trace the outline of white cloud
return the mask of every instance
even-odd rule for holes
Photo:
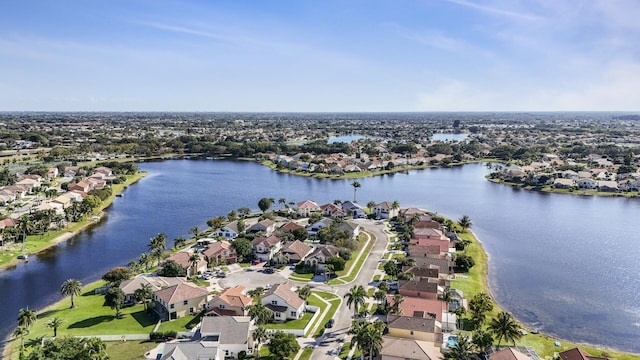
[[[541,20],[541,17],[527,12],[512,10],[508,10],[502,7],[495,6],[491,6],[480,4],[474,2],[463,0],[446,0],[446,1],[469,8],[477,10],[486,13],[511,18],[515,20],[527,20],[532,21]]]

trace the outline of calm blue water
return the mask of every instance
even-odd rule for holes
[[[444,169],[433,169],[357,180],[363,185],[357,191],[358,202],[397,200],[404,207],[424,207],[454,219],[466,214],[473,220],[473,229],[482,241],[490,255],[490,281],[497,300],[522,321],[563,338],[603,345],[640,353],[640,264],[640,237],[635,227],[640,214],[640,199],[604,198],[534,193],[489,183],[483,177],[487,170],[482,164]],[[77,278],[86,283],[98,278],[113,266],[125,264],[147,249],[148,239],[160,232],[166,232],[170,240],[186,233],[194,224],[204,228],[207,219],[227,214],[229,210],[245,206],[256,209],[258,200],[263,197],[284,198],[295,202],[310,198],[320,203],[353,198],[353,189],[348,180],[319,180],[277,173],[255,163],[205,160],[173,160],[139,165],[151,174],[125,191],[123,198],[117,198],[103,223],[42,255],[9,271],[0,272],[0,328],[6,336],[20,307],[41,308],[59,299],[59,285],[68,278]]]
[[[466,134],[461,134],[439,133],[434,133],[432,137],[432,141],[450,141],[459,142],[465,139],[470,135]]]
[[[342,135],[338,136],[331,136],[327,141],[328,144],[336,143],[337,142],[341,142],[349,144],[350,143],[365,138],[365,136],[359,135]]]

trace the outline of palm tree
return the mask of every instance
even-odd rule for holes
[[[260,326],[257,326],[254,330],[252,335],[254,342],[254,350],[258,350],[261,344],[265,342],[268,339],[269,335],[264,327]]]
[[[265,290],[263,287],[255,287],[257,288],[247,291],[247,295],[257,300],[255,301],[258,302],[259,302],[259,300],[262,296],[264,294]]]
[[[147,253],[143,253],[139,256],[138,260],[138,264],[141,265],[143,265],[145,269],[145,271],[148,271],[148,265],[151,260],[150,255]]]
[[[356,199],[356,193],[357,189],[361,187],[361,184],[357,181],[353,181],[351,184],[351,185],[354,189],[354,203],[357,202]]]
[[[477,350],[485,354],[487,350],[493,343],[493,339],[492,335],[488,332],[482,330],[478,330],[473,333],[472,340],[473,345],[475,346]]]
[[[259,303],[254,305],[248,305],[246,308],[251,319],[254,320],[257,325],[263,325],[267,323],[272,316],[271,311],[265,306]]]
[[[376,202],[374,201],[369,201],[366,206],[371,210],[369,211],[373,211],[374,206],[375,208]]]
[[[25,327],[26,329],[30,329],[30,327],[37,319],[37,315],[35,310],[31,310],[27,308],[22,308],[19,310],[19,314],[17,319],[18,321],[18,325],[21,326]]]
[[[195,227],[190,228],[189,233],[193,235],[195,237],[197,237],[199,233],[199,227],[197,226],[193,226]]]
[[[27,239],[27,235],[33,231],[35,227],[35,225],[32,220],[29,214],[23,214],[19,219],[19,223],[18,227],[22,233],[23,237],[22,238],[22,248],[24,251],[24,246]]]
[[[299,296],[301,298],[305,300],[310,296],[311,292],[311,287],[307,285],[303,287],[300,287],[296,292]]]
[[[150,284],[141,284],[141,287],[134,291],[134,297],[137,301],[141,301],[144,303],[145,311],[148,309],[147,306],[148,303],[151,299],[153,295],[153,291]]]
[[[496,316],[498,317],[492,319],[488,327],[488,328],[494,335],[498,341],[498,348],[503,338],[508,342],[513,342],[514,346],[516,341],[522,337],[522,335],[519,330],[519,327],[512,315],[506,312],[502,311]]]
[[[374,355],[382,349],[384,324],[379,320],[373,323],[361,320],[355,320],[349,332],[354,335],[352,341],[356,343],[362,354],[372,359]]]
[[[472,319],[477,326],[481,326],[485,322],[486,318],[486,313],[491,311],[493,308],[493,304],[490,297],[485,293],[477,293],[469,302],[469,308],[472,318]]]
[[[281,206],[281,210],[283,209],[287,202],[285,198],[279,198],[279,200],[278,201]]]
[[[239,208],[238,209],[238,213],[241,218],[243,218],[250,214],[251,210],[250,208],[246,207],[241,207]]]
[[[400,205],[398,201],[393,201],[392,205],[392,209],[395,210],[399,209],[400,207]]]
[[[353,304],[354,310],[354,318],[358,313],[359,307],[365,304],[365,299],[367,296],[363,286],[362,285],[358,285],[352,287],[347,294],[343,297],[347,299],[347,305],[350,310]]]
[[[54,333],[54,337],[57,337],[57,329],[62,325],[63,321],[63,320],[58,317],[54,317],[47,323],[47,327],[49,327],[53,329]]]
[[[457,319],[457,327],[460,328],[462,327],[462,316],[465,315],[466,311],[465,307],[463,306],[459,306],[452,312],[456,315]]]
[[[391,315],[392,314],[401,315],[402,313],[402,309],[400,308],[400,304],[405,301],[403,296],[399,294],[395,294],[393,298],[394,303],[390,310]]]
[[[466,230],[472,227],[472,223],[471,220],[468,215],[463,215],[458,221],[458,223],[463,230],[463,232],[466,232]]]
[[[386,292],[385,292],[381,290],[378,290],[374,292],[373,297],[379,304],[382,304],[383,301],[386,297]]]
[[[151,251],[151,256],[157,257],[158,264],[159,266],[163,254],[166,249],[166,242],[167,238],[166,234],[162,233],[158,233],[156,236],[150,239],[149,247]]]
[[[457,344],[449,349],[449,351],[444,355],[444,359],[449,360],[471,360],[473,356],[472,344],[468,337],[459,334]]]
[[[88,338],[82,339],[82,346],[86,349],[88,354],[92,360],[104,360],[109,358],[109,357],[106,351],[106,345],[103,341],[98,338],[92,337],[94,338]]]
[[[24,337],[29,334],[29,330],[27,327],[23,326],[19,326],[14,330],[13,335],[15,337],[20,337],[21,341],[21,353],[24,349]]]
[[[71,304],[70,308],[75,308],[74,297],[80,294],[82,289],[82,284],[79,280],[75,279],[69,279],[62,283],[60,290],[63,296],[71,296]]]
[[[183,237],[181,236],[174,239],[174,248],[178,248],[184,246],[186,242],[186,239]]]
[[[449,305],[454,299],[455,292],[450,289],[448,289],[438,296],[438,299],[445,303],[446,305],[447,323],[447,327],[449,323]]]
[[[194,253],[190,256],[189,261],[190,265],[191,263],[191,270],[195,270],[198,263],[201,259],[200,255],[198,253]]]

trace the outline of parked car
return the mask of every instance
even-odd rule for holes
[[[276,271],[272,268],[265,268],[263,272],[266,274],[272,274]]]
[[[334,324],[334,322],[335,322],[333,318],[331,319],[329,319],[325,325],[325,328],[332,328]]]
[[[266,284],[264,288],[266,290],[268,290],[272,288],[272,285],[270,284]]]

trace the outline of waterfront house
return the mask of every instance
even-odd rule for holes
[[[442,332],[441,323],[433,318],[422,318],[407,316],[402,316],[390,314],[387,318],[388,335],[394,337],[418,340],[430,342],[437,346],[441,346],[442,342]]]
[[[305,201],[297,203],[297,207],[296,212],[299,216],[305,217],[309,217],[313,212],[316,212],[321,210],[319,205],[315,202],[311,200],[305,200]]]
[[[432,342],[394,337],[385,335],[383,338],[383,342],[380,354],[380,360],[438,360],[442,358],[442,354],[439,347],[435,346]]]
[[[392,203],[388,201],[384,201],[374,206],[373,211],[377,218],[382,219],[387,219],[392,218],[398,215],[398,208],[394,207]]]
[[[125,293],[125,302],[131,302],[135,301],[134,292],[141,288],[143,284],[149,286],[153,292],[172,286],[186,282],[186,279],[181,277],[169,277],[147,276],[138,276],[134,278],[126,280],[120,283],[119,288]]]
[[[337,205],[332,203],[328,203],[321,206],[320,206],[323,216],[332,217],[338,217],[345,216],[345,212],[341,207]]]
[[[533,360],[527,356],[516,349],[511,347],[506,347],[489,355],[489,360]]]
[[[596,181],[590,178],[581,178],[577,180],[577,184],[578,188],[583,189],[595,189],[597,185]]]
[[[616,192],[620,190],[616,181],[602,180],[601,180],[597,182],[597,184],[598,190],[604,192]]]
[[[415,278],[411,280],[398,280],[398,292],[405,297],[414,297],[437,300],[439,295],[445,290],[439,286],[439,282],[437,279],[425,277],[418,278]]]
[[[353,218],[364,218],[366,217],[366,213],[365,208],[351,201],[347,201],[343,203],[342,204],[342,209],[348,214],[352,214]]]
[[[197,286],[191,283],[186,282],[158,290],[153,293],[153,308],[162,321],[172,320],[189,315],[195,314],[206,308],[206,303],[208,292],[206,288]]]
[[[572,348],[574,349],[567,350],[559,353],[558,359],[562,360],[613,360],[612,358],[595,356],[592,355],[580,348]]]
[[[457,319],[455,314],[449,312],[447,308],[447,304],[441,300],[437,300],[406,296],[404,296],[402,302],[398,305],[402,315],[421,318],[429,318],[434,319],[441,323],[443,331],[451,332],[456,331]],[[387,295],[385,300],[388,305],[394,306],[395,302],[393,295]]]
[[[569,189],[574,187],[576,182],[572,179],[556,178],[553,183],[553,186],[556,188],[565,189]]]
[[[228,264],[232,264],[237,262],[237,254],[229,242],[225,241],[216,241],[208,244],[206,249],[202,252],[208,264],[219,264],[223,263]]]
[[[282,243],[280,238],[272,235],[268,237],[260,237],[256,238],[251,242],[253,247],[254,253],[255,258],[264,261],[268,261],[272,259],[275,254],[279,252],[282,247]]]
[[[267,219],[265,219],[258,222],[247,229],[248,234],[249,233],[262,233],[267,236],[271,235],[275,230],[276,228],[276,224],[273,220]]]
[[[295,320],[301,318],[304,314],[305,306],[305,302],[296,292],[292,290],[293,286],[290,282],[284,282],[286,283],[277,284],[267,291],[261,301],[273,314],[273,321],[278,322],[283,322],[289,320]]]
[[[421,245],[413,244],[408,246],[407,255],[411,257],[428,257],[439,258],[441,253],[441,247],[438,245]]]
[[[447,275],[454,275],[453,262],[448,258],[438,258],[440,259],[425,257],[416,257],[418,258],[411,257],[415,262],[415,267],[426,267],[435,266],[439,268],[439,273],[441,277]]]
[[[87,193],[92,189],[89,183],[83,180],[77,183],[71,184],[68,185],[67,189],[70,191],[76,190],[81,191],[85,193]]]
[[[193,253],[188,251],[180,251],[165,259],[168,261],[173,261],[185,269],[187,277],[206,271],[208,264],[206,259],[204,256],[200,256],[200,259],[194,263],[190,260]]]
[[[234,238],[238,237],[239,233],[238,228],[238,223],[237,221],[233,221],[223,226],[215,232],[215,236],[222,237],[228,240],[234,239]]]
[[[229,288],[226,288],[207,303],[207,316],[246,316],[248,312],[246,308],[249,305],[253,304],[253,299],[250,297],[244,294],[245,287],[241,285]]]

